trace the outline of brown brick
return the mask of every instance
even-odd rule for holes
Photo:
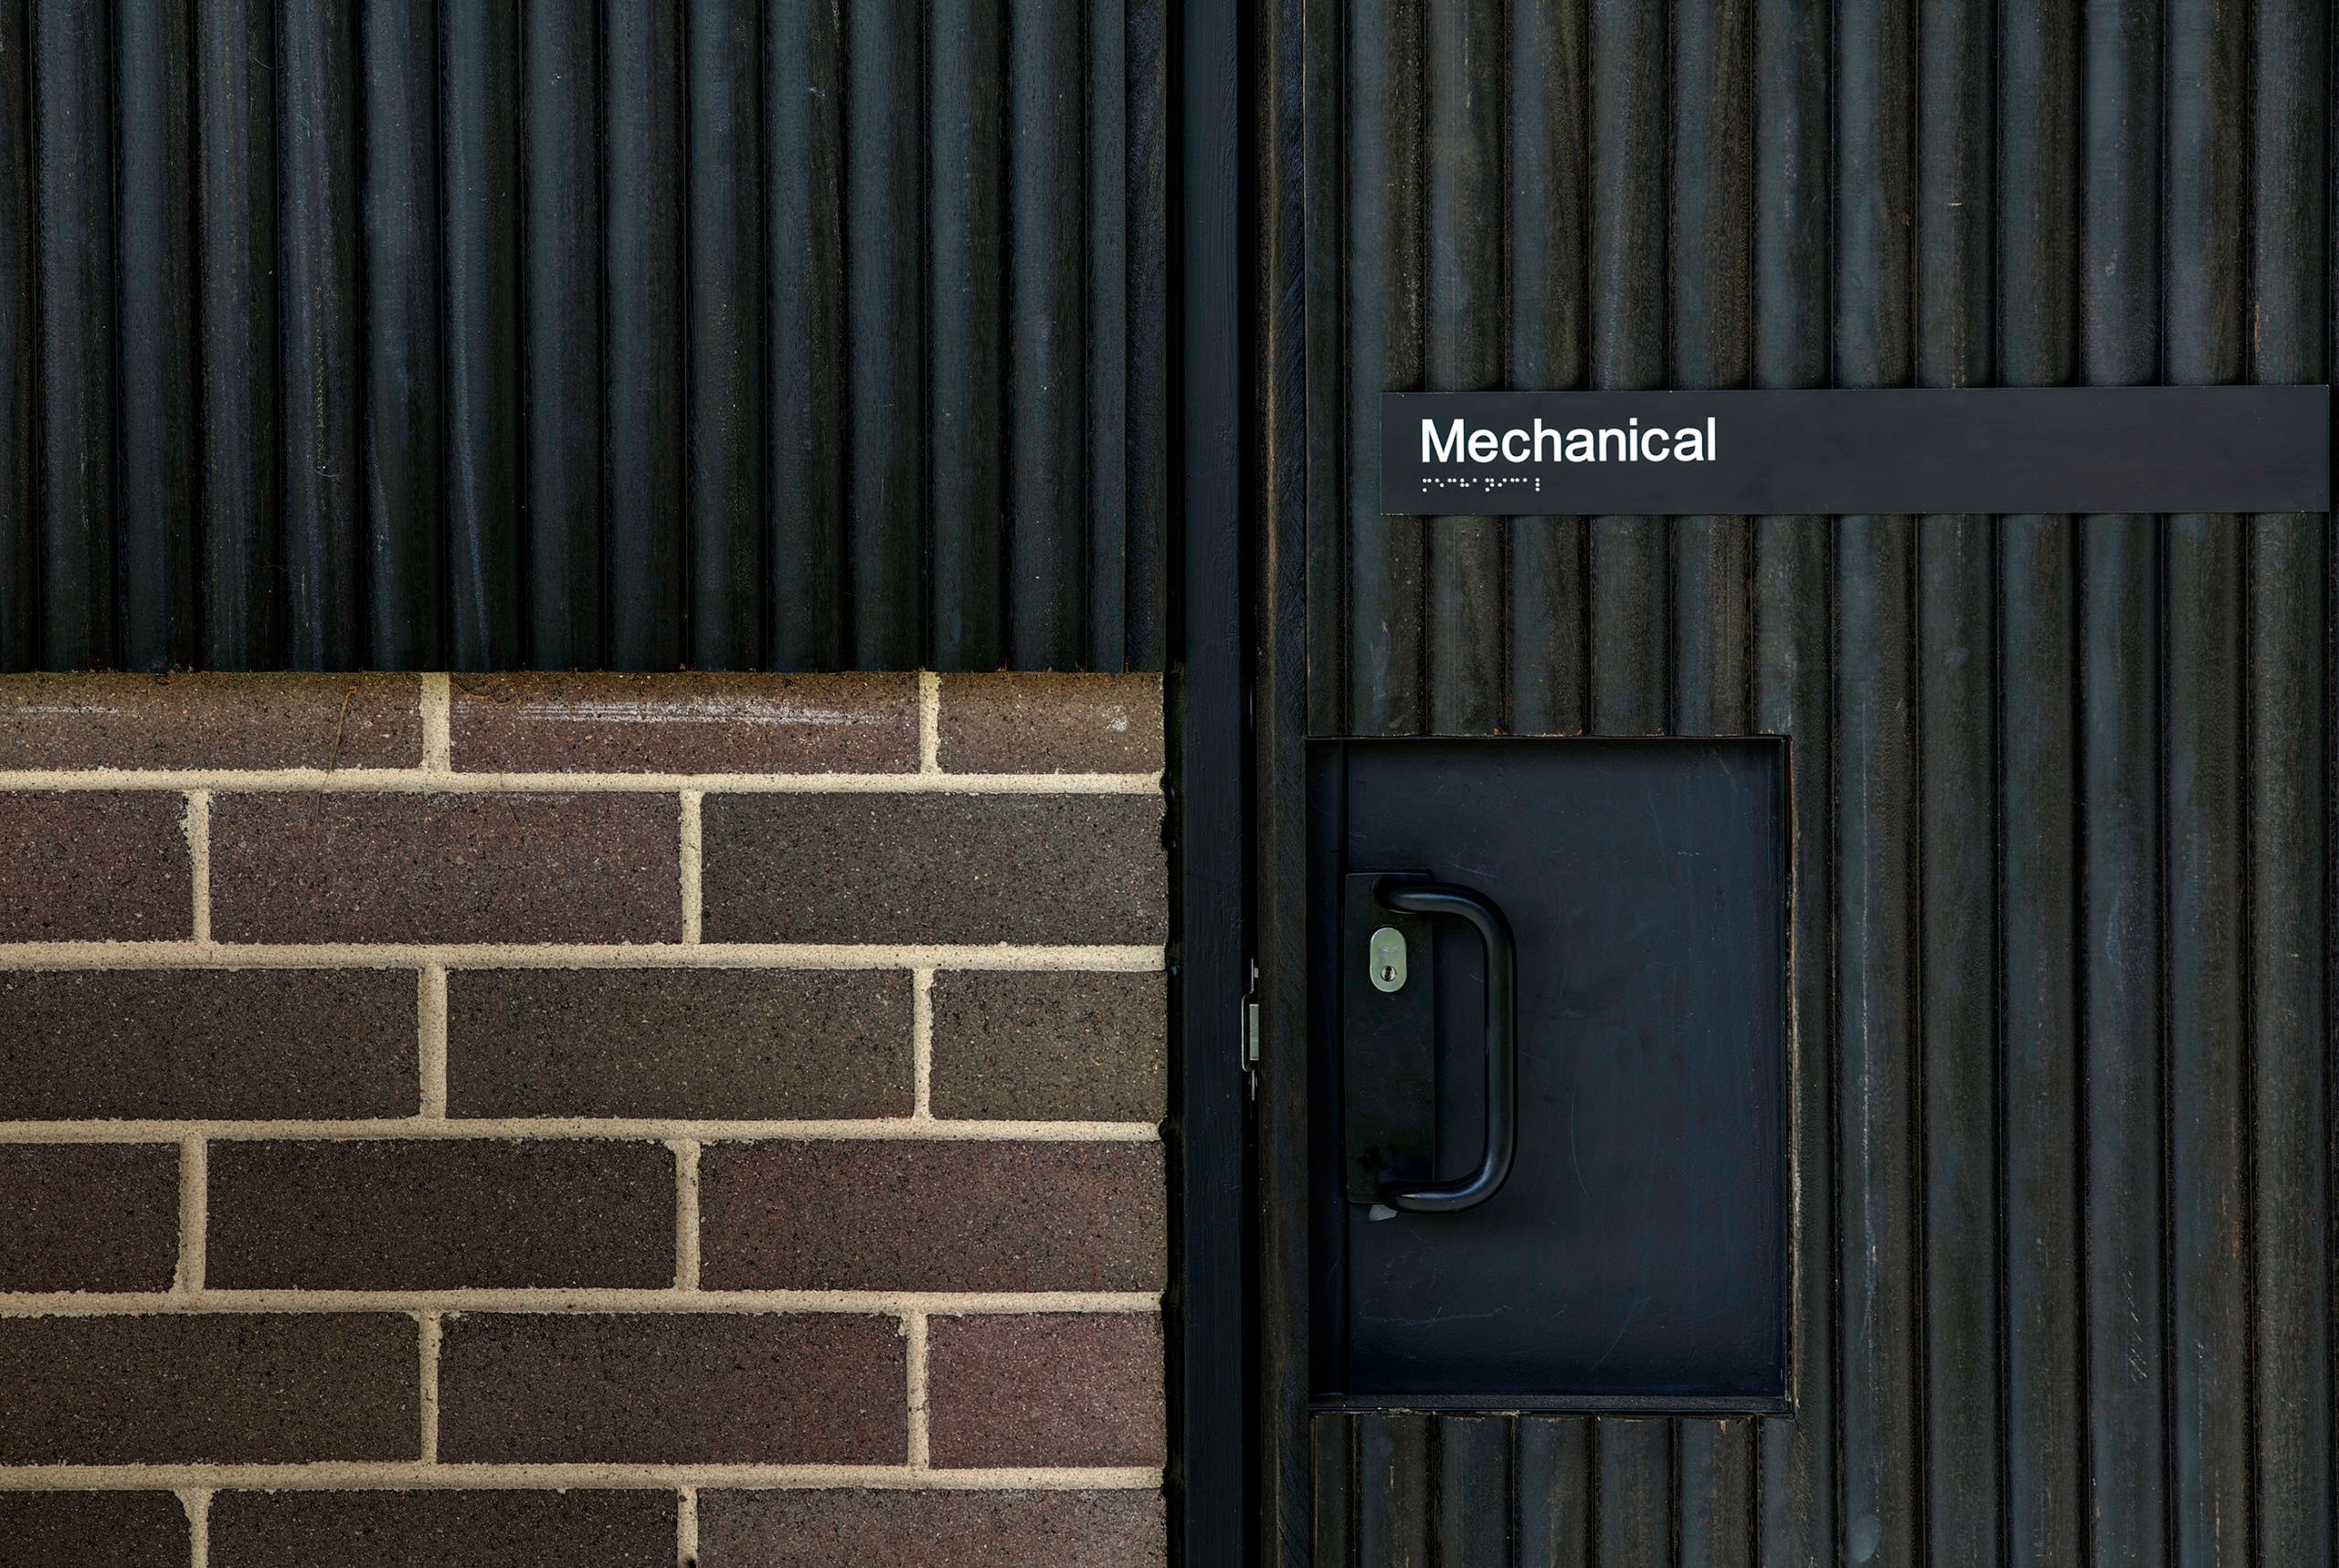
[[[0,1119],[355,1117],[409,1116],[418,1108],[417,978],[410,970],[0,971]]]
[[[901,675],[645,674],[538,673],[453,677],[452,765],[468,770],[709,773],[907,772],[917,767],[916,677]]]
[[[677,1498],[665,1490],[360,1491],[220,1492],[211,1501],[210,1568],[674,1568]]]
[[[946,771],[1028,773],[1154,773],[1164,767],[1161,679],[1154,674],[988,673],[942,678],[937,761]]]
[[[129,1317],[64,1317],[0,1320],[0,1405],[12,1418],[0,1424],[0,1464],[221,1462],[280,1462],[412,1458],[418,1451],[417,1323],[405,1316],[324,1314],[255,1315],[197,1313]]]
[[[93,1491],[86,1492],[0,1492],[0,1568],[185,1568],[189,1561],[188,1523],[183,1503],[168,1491]]]
[[[414,767],[420,761],[419,681],[414,675],[183,673],[149,675],[81,673],[0,676],[0,768],[28,769],[128,768],[244,769]]]
[[[178,1252],[177,1149],[169,1145],[0,1145],[0,1291],[134,1291],[167,1289],[173,1281]]]
[[[1160,800],[1149,796],[1069,795],[752,794],[708,797],[704,805],[704,933],[708,941],[1018,943],[1158,943],[1165,938],[1167,905]]]
[[[1167,1114],[1167,980],[1163,974],[945,971],[937,975],[933,989],[932,1109],[938,1118],[1159,1121]]]
[[[1166,1461],[1162,1345],[1159,1319],[1151,1314],[1005,1314],[934,1318],[929,1324],[930,1453],[934,1465],[947,1467],[1151,1466]]]
[[[680,938],[679,805],[674,797],[653,794],[291,794],[219,795],[212,811],[212,902],[215,936],[224,941],[386,942],[671,941]]]
[[[905,1350],[894,1319],[879,1316],[685,1313],[668,1315],[469,1314],[447,1320],[440,1357],[439,1456],[450,1462],[630,1462],[896,1463],[906,1452]]]
[[[674,1156],[652,1142],[408,1139],[265,1142],[214,1141],[209,1153],[207,1284],[228,1288],[400,1289],[547,1287],[665,1287],[674,1277]]]
[[[1160,1494],[1149,1491],[967,1491],[841,1489],[700,1492],[700,1568],[832,1568],[838,1564],[878,1564],[900,1568],[1160,1568],[1168,1557],[1164,1510]]]
[[[192,871],[185,829],[186,800],[175,791],[110,791],[0,792],[0,941],[151,940],[187,938],[192,929]]]
[[[590,1116],[785,1119],[904,1116],[913,1108],[912,986],[906,972],[720,969],[515,970],[452,971],[449,978],[449,1098],[455,1115],[503,1117]]]
[[[850,1142],[779,1141],[708,1146],[701,1160],[702,1268],[709,1287],[938,1290],[1155,1290],[1164,1283],[1166,1192],[1159,1144],[886,1140]]]

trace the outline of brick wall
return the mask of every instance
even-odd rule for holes
[[[423,1565],[1155,1564],[1161,1557],[1165,888],[1158,683],[1085,677],[86,677],[0,679],[0,1564]]]

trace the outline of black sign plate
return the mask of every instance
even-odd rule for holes
[[[1392,393],[1382,397],[1382,511],[1402,514],[1781,514],[2317,512],[2330,509],[2330,387],[2224,386],[1890,390]]]

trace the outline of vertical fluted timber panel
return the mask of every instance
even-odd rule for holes
[[[40,522],[42,660],[51,669],[110,664],[114,659],[115,359],[113,110],[108,8],[69,0],[37,0],[32,26],[39,320]]]
[[[34,663],[37,641],[37,465],[34,438],[36,343],[38,331],[34,244],[33,79],[27,50],[26,7],[20,3],[0,6],[0,671],[20,671]]]
[[[2247,521],[2249,863],[2248,944],[2252,1200],[2255,1541],[2262,1562],[2328,1562],[2334,1554],[2331,1220],[2330,1022],[2329,734],[2330,555],[2325,516],[2257,516]],[[2302,384],[2327,376],[2327,264],[2330,7],[2305,0],[2261,0],[2253,25],[2250,379]]]
[[[390,0],[365,0],[361,20],[361,99],[364,112],[365,489],[369,660],[376,667],[414,670],[440,663],[440,592],[443,489],[440,281],[443,257],[439,219],[438,90],[440,79],[437,17],[430,9]]]
[[[523,302],[525,363],[525,556],[530,586],[528,658],[538,668],[592,667],[601,663],[603,466],[603,307],[600,61],[596,7],[572,0],[523,0],[524,211]]]
[[[278,46],[279,263],[281,278],[286,660],[296,669],[353,668],[363,656],[366,620],[362,601],[364,520],[361,370],[363,350],[359,193],[360,157],[355,16],[344,0],[280,7]]]
[[[495,669],[521,661],[520,494],[521,437],[519,292],[519,41],[515,0],[482,0],[449,8],[445,16],[442,90],[446,323],[446,505],[449,569],[446,659],[458,670]]]
[[[763,479],[761,385],[763,337],[761,35],[754,0],[692,0],[686,7],[688,355],[686,483],[689,663],[699,669],[753,669],[764,644],[761,623]]]
[[[1003,577],[1004,513],[1004,228],[1005,116],[1000,78],[1004,46],[1004,0],[941,0],[930,13],[931,118],[928,138],[932,362],[931,450],[933,556],[931,577],[932,662],[942,670],[997,668],[1004,657]]]
[[[121,460],[121,662],[130,668],[155,672],[193,662],[197,644],[196,535],[197,498],[193,52],[187,8],[175,0],[131,0],[116,8],[121,170],[118,199],[122,361],[116,429]]]

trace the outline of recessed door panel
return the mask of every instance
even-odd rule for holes
[[[1314,758],[1314,925],[1319,1129],[1315,1182],[1316,1380],[1319,1399],[1513,1408],[1532,1404],[1769,1408],[1783,1396],[1786,1343],[1786,750],[1775,740],[1493,740],[1327,742]],[[1401,938],[1404,981],[1388,984]]]

